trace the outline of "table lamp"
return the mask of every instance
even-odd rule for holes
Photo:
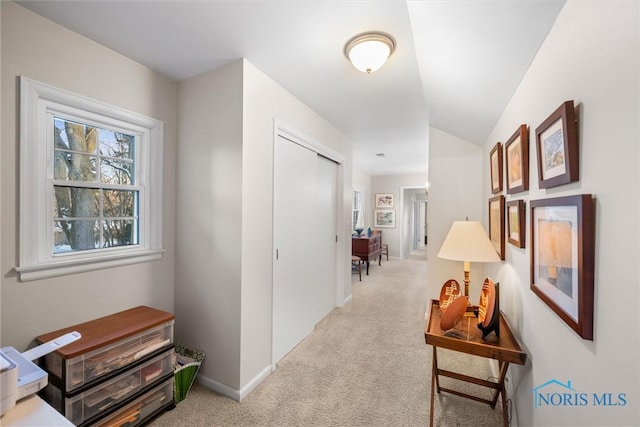
[[[439,258],[464,262],[464,282],[465,296],[469,297],[470,269],[470,262],[499,262],[500,258],[488,236],[480,222],[476,221],[454,221],[442,245],[438,254]]]

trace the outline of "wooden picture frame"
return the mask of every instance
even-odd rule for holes
[[[504,152],[505,150],[506,188],[507,195],[529,190],[529,130],[527,124],[522,124],[514,133],[505,144]]]
[[[379,228],[396,228],[395,214],[395,210],[374,210],[374,227]]]
[[[505,220],[504,216],[505,208],[505,198],[503,194],[489,199],[488,207],[489,209],[489,237],[501,260],[505,260]]]
[[[541,124],[536,129],[536,135],[539,188],[550,188],[579,180],[579,154],[574,104],[572,100],[565,102],[559,107]]]
[[[376,193],[375,196],[375,208],[392,208],[394,207],[394,203],[395,195],[392,193]]]
[[[582,338],[588,340],[593,340],[595,232],[595,205],[591,194],[584,194],[539,200],[530,201],[531,243],[531,289],[541,299]]]
[[[525,220],[525,204],[524,200],[513,200],[507,202],[506,217],[507,215],[507,239],[509,243],[519,248],[525,248],[525,229],[526,225]]]
[[[491,190],[492,194],[496,194],[501,192],[503,188],[503,156],[502,145],[499,141],[492,149],[490,152],[489,161],[490,159],[490,174]]]

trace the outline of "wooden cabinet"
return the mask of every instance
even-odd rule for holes
[[[143,423],[161,411],[174,405],[173,392],[174,370],[173,330],[174,320],[173,314],[148,307],[141,306],[135,308],[42,335],[36,338],[37,343],[43,343],[71,331],[78,331],[82,336],[79,340],[48,354],[40,360],[40,364],[49,374],[49,384],[41,393],[42,397],[74,424],[79,426],[100,425],[107,421],[114,426],[126,425],[132,427]]]
[[[371,260],[375,261],[377,257],[380,265],[381,263],[381,235],[377,234],[370,237],[352,237],[352,254],[361,258],[367,265],[366,274],[369,275],[369,265]]]

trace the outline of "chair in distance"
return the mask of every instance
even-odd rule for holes
[[[361,258],[357,256],[353,256],[352,254],[352,265],[353,269],[357,269],[359,275],[359,279],[361,282],[362,278],[362,273],[361,264],[362,266]]]
[[[374,230],[376,229],[372,230],[372,234],[378,234],[380,235],[381,253],[381,258],[384,254],[386,257],[387,262],[389,258],[388,251],[388,244],[383,243],[382,231],[380,230]]]

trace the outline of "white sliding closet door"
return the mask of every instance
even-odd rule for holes
[[[332,310],[336,302],[336,250],[337,165],[309,149],[279,136],[276,141],[274,160],[274,247],[275,251],[273,293],[273,363],[275,364],[309,334],[323,317]]]
[[[316,323],[326,316],[336,306],[337,250],[337,163],[318,155],[317,160],[317,179],[316,183],[315,212],[316,221],[311,231],[317,238],[317,259],[311,263],[309,273],[313,274],[317,292],[317,297],[314,303],[314,310]]]

